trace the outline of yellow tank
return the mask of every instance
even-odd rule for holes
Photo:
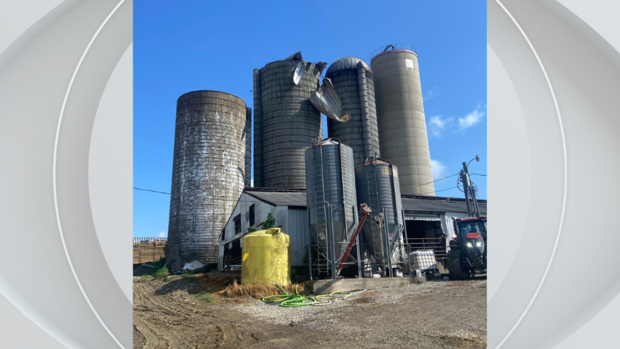
[[[258,231],[245,235],[242,239],[242,263],[241,283],[244,285],[252,283],[260,283],[266,285],[290,285],[290,237],[278,228],[270,228],[272,229]]]

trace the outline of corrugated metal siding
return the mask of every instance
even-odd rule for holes
[[[309,232],[308,230],[309,226],[307,209],[288,209],[287,213],[288,217],[286,226],[283,226],[283,231],[290,236],[291,246],[291,266],[306,266],[303,261],[305,255],[309,244]]]

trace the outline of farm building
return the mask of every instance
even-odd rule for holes
[[[275,220],[275,227],[281,227],[284,232],[290,236],[291,248],[291,269],[294,274],[307,274],[306,252],[308,248],[309,236],[309,219],[306,204],[306,197],[305,190],[290,190],[266,188],[245,188],[225,226],[220,235],[220,240],[218,260],[218,270],[227,265],[241,265],[241,238],[248,233],[248,228],[260,227],[261,223],[266,220],[269,213]],[[402,206],[405,219],[405,228],[404,233],[412,250],[427,249],[433,249],[438,262],[442,262],[445,258],[449,242],[454,232],[451,218],[463,218],[468,216],[465,199],[455,198],[402,195]],[[485,200],[478,200],[482,214],[486,215],[487,204]]]

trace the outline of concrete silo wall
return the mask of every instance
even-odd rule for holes
[[[425,119],[417,55],[409,50],[391,50],[376,55],[371,62],[374,79],[381,155],[398,167],[400,176],[400,183],[403,194],[412,195],[434,196],[434,190],[429,149]]]
[[[258,186],[286,189],[305,189],[304,149],[322,137],[322,126],[320,113],[309,101],[310,95],[319,85],[319,81],[322,69],[316,65],[294,59],[289,59],[270,63],[263,68],[254,72],[255,140],[255,182],[258,178]],[[301,61],[304,66],[304,73],[298,84],[294,83],[293,78],[296,68]]]
[[[234,207],[244,187],[246,144],[245,136],[247,115],[245,102],[238,97],[227,93],[215,91],[195,91],[183,95],[178,99],[175,132],[175,139],[168,239],[166,250],[166,261],[171,264],[173,270],[180,270],[185,263],[197,260],[203,264],[217,263],[219,241],[218,237]]]
[[[328,136],[336,138],[353,149],[355,166],[362,164],[371,151],[380,157],[380,150],[375,101],[373,75],[367,64],[357,57],[344,57],[339,59],[331,65],[326,74],[327,78],[331,79],[335,89],[342,103],[342,112],[351,115],[351,119],[343,123],[327,118]]]

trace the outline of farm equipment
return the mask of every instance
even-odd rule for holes
[[[456,233],[456,237],[450,241],[450,250],[447,256],[447,265],[450,279],[459,280],[465,280],[476,274],[485,274],[487,271],[487,251],[486,247],[487,239],[487,216],[473,218],[453,219],[454,227]]]

